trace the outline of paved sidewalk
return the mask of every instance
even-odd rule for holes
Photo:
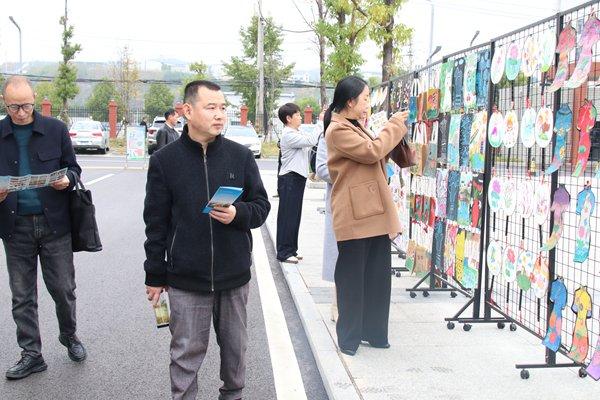
[[[421,296],[411,299],[405,289],[414,285],[418,280],[405,274],[392,279],[393,284],[389,331],[390,349],[384,350],[361,346],[354,357],[343,355],[337,351],[335,325],[330,319],[331,301],[333,297],[333,285],[321,279],[324,216],[316,211],[324,205],[324,189],[306,187],[299,241],[304,260],[297,265],[281,264],[303,322],[330,398],[338,400],[461,399],[556,399],[569,398],[576,394],[578,398],[597,398],[600,388],[600,382],[578,378],[577,369],[556,369],[530,370],[530,380],[521,380],[515,363],[539,363],[544,361],[544,348],[537,338],[520,329],[515,332],[497,329],[495,324],[474,325],[470,332],[464,332],[459,326],[451,331],[446,328],[445,318],[453,315],[467,300],[462,294],[452,299],[448,293],[432,293],[428,299]],[[265,171],[262,176],[271,200],[272,208],[267,224],[273,239],[275,239],[278,199],[271,196],[276,193],[276,171]],[[402,261],[395,256],[392,263],[399,266]],[[560,355],[558,362],[568,362]]]

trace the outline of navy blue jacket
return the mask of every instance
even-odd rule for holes
[[[244,146],[219,136],[208,145],[206,157],[200,144],[190,139],[186,124],[180,139],[157,151],[151,156],[147,178],[144,218],[146,225],[145,259],[146,285],[156,287],[165,285],[188,291],[215,291],[235,288],[246,284],[250,279],[252,240],[250,229],[260,227],[265,221],[270,210],[270,205],[252,152]],[[235,202],[236,216],[227,226],[202,213],[208,201],[220,186],[231,186],[244,188],[241,197]]]
[[[61,235],[70,232],[69,199],[68,192],[73,188],[75,181],[75,175],[80,176],[81,169],[77,162],[69,135],[67,125],[55,118],[45,117],[34,111],[33,132],[29,144],[30,165],[32,174],[41,174],[50,173],[63,168],[68,168],[67,175],[70,181],[69,187],[61,192],[49,187],[36,189],[42,204],[43,212],[53,233]],[[0,121],[0,176],[12,175],[17,177],[19,170],[19,157],[18,146],[13,133],[10,117],[8,116]],[[8,193],[7,199],[0,203],[0,238],[7,240],[11,238],[17,213],[17,192]]]

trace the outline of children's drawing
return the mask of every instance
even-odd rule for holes
[[[505,64],[505,72],[506,76],[509,81],[513,81],[517,76],[521,68],[521,50],[518,43],[513,42],[508,46]]]
[[[503,275],[506,282],[511,283],[516,280],[517,270],[517,253],[515,247],[509,244],[505,248],[503,264]]]
[[[495,48],[491,68],[491,80],[493,84],[498,84],[501,80],[504,74],[506,58],[506,45],[501,47]]]
[[[448,188],[447,203],[446,207],[447,211],[446,216],[448,220],[457,221],[458,199],[460,183],[460,171],[450,170],[448,178]]]
[[[573,303],[571,309],[576,315],[576,320],[572,338],[572,344],[568,356],[570,358],[575,362],[582,363],[586,360],[589,350],[589,342],[587,320],[592,317],[592,298],[585,287],[581,287],[575,291]]]
[[[577,195],[576,214],[580,216],[576,234],[574,262],[582,263],[587,260],[589,255],[591,234],[590,218],[595,208],[595,196],[590,187],[588,186]]]
[[[451,117],[448,136],[448,147],[447,162],[449,167],[458,168],[459,164],[460,156],[459,150],[460,144],[460,136],[461,114],[452,114]]]
[[[554,63],[556,43],[556,36],[554,31],[550,30],[546,30],[540,35],[539,54],[540,68],[541,72],[547,72]]]
[[[460,176],[460,185],[458,201],[457,221],[460,226],[470,226],[471,222],[470,207],[471,203],[472,187],[472,182],[473,176],[472,172],[468,171],[463,171]]]
[[[543,225],[547,220],[549,216],[550,208],[550,193],[551,195],[550,181],[542,180],[535,185],[534,201],[535,203],[535,209],[534,216],[536,225]]]
[[[536,141],[535,134],[535,126],[536,122],[537,114],[534,109],[530,108],[526,108],[523,114],[522,119],[520,124],[520,128],[521,140],[525,148],[532,148]]]
[[[473,171],[479,172],[483,172],[484,166],[485,143],[487,126],[487,111],[482,111],[474,114],[473,123],[471,129],[471,133],[469,147],[469,152],[470,166]]]
[[[530,77],[533,75],[539,64],[539,55],[538,43],[532,35],[526,38],[523,46],[522,53],[521,71],[522,71],[525,77]]]
[[[476,83],[477,73],[478,57],[477,53],[471,53],[466,59],[465,69],[464,76],[465,76],[463,92],[464,106],[465,110],[472,109],[476,107]]]
[[[533,273],[535,261],[535,257],[533,253],[526,250],[522,250],[519,255],[517,261],[517,283],[520,289],[524,291],[528,291],[531,287],[531,281]]]
[[[494,276],[498,276],[502,270],[503,258],[504,256],[502,246],[500,242],[493,239],[490,239],[487,250],[486,255],[487,264],[490,274]]]
[[[484,177],[484,173],[473,174],[472,188],[472,192],[471,196],[472,200],[471,213],[471,227],[481,229],[482,219],[482,205],[483,199]]]
[[[513,214],[516,208],[517,198],[517,193],[516,189],[515,182],[512,178],[505,178],[502,184],[502,208],[505,214],[505,215],[509,216]]]
[[[559,36],[558,44],[556,48],[556,52],[559,53],[559,61],[554,80],[548,90],[551,94],[552,93],[561,88],[564,84],[567,77],[569,65],[569,53],[576,47],[576,30],[570,25],[562,30]]]
[[[573,115],[571,110],[568,104],[562,104],[556,114],[556,118],[554,126],[554,132],[556,132],[556,136],[554,154],[552,162],[545,172],[548,175],[557,171],[562,165],[566,156],[566,141],[571,130]]]
[[[463,282],[464,272],[465,253],[466,231],[459,227],[458,233],[456,239],[455,263],[454,278],[459,282]]]
[[[535,190],[534,185],[531,179],[527,179],[519,183],[519,190],[517,190],[517,198],[516,213],[522,218],[528,219],[532,216],[535,208],[535,201],[531,201],[534,197]]]
[[[554,213],[554,222],[552,232],[546,243],[542,246],[541,250],[548,251],[554,248],[558,242],[562,234],[564,224],[563,217],[564,212],[568,209],[570,201],[570,195],[563,185],[558,187],[555,192],[551,209]]]
[[[452,107],[452,80],[454,63],[451,60],[442,64],[440,72],[440,112],[445,113],[449,112]]]
[[[489,123],[488,136],[489,142],[492,147],[497,148],[502,144],[506,128],[504,118],[501,112],[496,111],[491,114]]]
[[[599,337],[590,362],[586,370],[589,376],[596,380],[600,380],[600,335]]]
[[[446,222],[442,219],[436,219],[434,229],[432,251],[432,261],[435,267],[442,271],[444,270],[444,252],[445,232]]]
[[[535,139],[537,144],[542,148],[547,147],[550,143],[552,139],[553,129],[553,114],[552,110],[548,107],[542,107],[538,112],[536,117],[535,132]]]
[[[465,74],[464,76],[465,68],[465,59],[466,58],[462,57],[455,60],[454,64],[452,82],[452,109],[456,110],[460,110],[464,105],[463,94],[463,89]]]
[[[444,272],[450,277],[454,276],[456,256],[456,241],[459,228],[457,224],[451,221],[447,221],[446,232],[446,238],[444,246]]]
[[[476,86],[477,98],[476,105],[483,108],[487,107],[488,94],[489,90],[490,79],[491,59],[491,50],[489,49],[478,52],[477,77]]]
[[[562,324],[562,312],[567,303],[567,291],[566,287],[561,279],[558,279],[552,282],[550,294],[550,299],[554,304],[548,324],[548,330],[543,342],[546,347],[555,352],[559,349],[561,344]]]
[[[498,177],[493,176],[490,181],[488,189],[488,202],[491,212],[498,212],[501,207],[503,195],[503,187],[502,189],[503,180]]]
[[[548,259],[539,253],[534,264],[534,269],[531,282],[536,298],[540,299],[545,297],[547,293],[549,282],[549,270]]]
[[[517,115],[514,110],[511,110],[506,113],[505,120],[505,133],[503,139],[503,143],[506,148],[512,148],[516,143],[518,138],[519,130],[519,124]]]
[[[587,79],[591,68],[593,56],[592,48],[600,39],[600,22],[594,13],[592,14],[584,25],[580,39],[581,49],[576,66],[569,80],[565,84],[565,88],[576,88],[582,85]]]
[[[459,150],[459,167],[469,167],[469,152],[471,133],[471,129],[472,127],[474,114],[470,113],[462,115],[460,127]]]
[[[595,123],[597,115],[597,110],[591,101],[586,100],[580,109],[579,112],[577,128],[580,132],[577,156],[577,163],[574,169],[573,174],[574,177],[579,177],[585,170],[588,160],[591,148],[591,143],[590,132]]]
[[[438,168],[436,172],[436,203],[435,216],[441,218],[445,218],[446,216],[447,197],[448,179],[448,170],[444,169]]]
[[[480,234],[469,232],[467,232],[465,247],[464,263],[462,284],[465,288],[474,289],[477,285],[479,262],[479,250]]]

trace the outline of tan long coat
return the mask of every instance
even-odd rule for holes
[[[365,238],[401,232],[398,216],[387,181],[385,164],[386,157],[408,131],[403,121],[394,117],[390,119],[377,138],[372,137],[363,127],[357,127],[340,115],[334,113],[325,135],[328,151],[328,167],[333,185],[331,197],[331,206],[333,214],[333,226],[337,241]]]

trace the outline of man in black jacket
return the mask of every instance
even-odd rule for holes
[[[0,176],[18,176],[50,173],[63,168],[68,168],[67,175],[49,187],[7,193],[6,189],[0,189],[0,236],[4,242],[12,301],[12,314],[17,327],[17,341],[22,350],[21,359],[5,373],[8,379],[19,379],[48,368],[41,354],[41,341],[38,322],[37,305],[37,266],[39,257],[42,272],[46,286],[55,303],[60,332],[59,340],[68,350],[69,357],[74,361],[84,361],[87,352],[76,336],[76,304],[73,256],[70,231],[69,198],[68,191],[72,189],[82,170],[77,163],[66,125],[57,119],[45,117],[34,111],[35,96],[32,86],[26,78],[13,75],[4,83],[2,94],[8,116],[0,121]]]
[[[250,229],[260,227],[266,220],[270,207],[252,152],[245,147],[222,137],[221,132],[226,121],[225,98],[218,85],[207,81],[196,81],[186,84],[183,111],[188,122],[180,139],[151,157],[148,173],[144,214],[146,233],[145,252],[146,290],[149,300],[156,304],[162,291],[168,289],[171,308],[170,330],[172,334],[170,373],[173,399],[195,399],[197,392],[197,374],[206,353],[212,316],[221,356],[220,376],[224,383],[220,390],[219,399],[228,400],[239,399],[245,382],[245,354],[247,346],[247,322],[246,307],[250,276],[252,244]],[[244,192],[235,203],[227,207],[215,207],[208,215],[202,212],[209,200],[220,186],[240,187]]]
[[[156,136],[156,146],[155,151],[160,149],[173,142],[179,138],[179,134],[175,128],[179,117],[176,110],[171,108],[166,111],[164,115],[165,119],[165,124],[157,131]]]

